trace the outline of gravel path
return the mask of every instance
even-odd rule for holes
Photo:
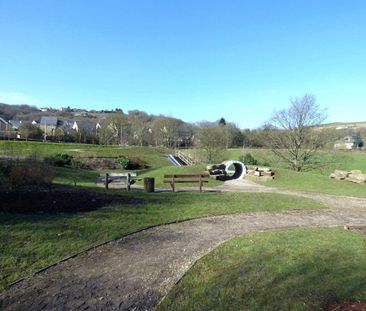
[[[162,226],[140,232],[110,243],[66,261],[14,286],[0,295],[0,309],[9,310],[153,310],[161,300],[192,265],[197,260],[225,241],[243,233],[279,228],[302,226],[325,226],[366,225],[366,199],[361,199],[283,191],[262,186],[244,181],[239,182],[228,182],[218,188],[222,191],[252,191],[286,193],[312,198],[331,206],[329,210],[315,211],[260,212],[220,216],[193,220],[185,222]]]

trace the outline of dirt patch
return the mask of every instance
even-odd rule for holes
[[[366,227],[351,227],[350,230],[361,233],[366,235]]]
[[[48,189],[40,189],[36,190],[32,189],[12,190],[0,190],[0,212],[25,213],[71,213],[88,211],[109,205],[122,204],[142,204],[144,200],[117,195],[111,195],[85,190],[66,187],[53,187]]]
[[[332,304],[325,308],[326,311],[366,311],[366,303],[360,302],[345,302],[347,303],[336,304]]]

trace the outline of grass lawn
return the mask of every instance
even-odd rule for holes
[[[355,184],[347,181],[332,180],[327,176],[318,173],[308,172],[297,172],[286,169],[275,169],[275,179],[264,183],[263,184],[267,186],[276,187],[284,189],[300,191],[320,193],[335,195],[340,195],[357,197],[366,198],[366,185]]]
[[[307,171],[328,176],[336,169],[345,170],[359,169],[366,173],[366,152],[356,151],[320,151],[313,157],[314,164],[304,168]],[[288,168],[288,164],[275,155],[274,155],[272,151],[268,149],[228,149],[225,153],[225,158],[232,159],[237,159],[244,154],[251,153],[255,159],[257,159],[260,165],[264,165],[266,163],[275,168]]]
[[[51,215],[45,214],[38,214],[28,215],[0,213],[0,289],[4,289],[6,285],[43,267],[56,262],[61,259],[97,244],[149,226],[170,222],[198,217],[244,212],[263,211],[274,211],[292,209],[319,209],[325,207],[314,201],[296,197],[274,194],[244,193],[160,193],[147,194],[140,192],[122,192],[126,195],[138,197],[145,200],[145,204],[131,205],[119,205],[107,207],[84,213]],[[110,193],[122,193],[110,189]]]
[[[138,157],[152,167],[160,167],[162,166],[171,165],[171,162],[167,159],[166,154],[172,152],[165,148],[145,147],[131,147],[109,146],[86,144],[64,143],[34,142],[14,141],[0,141],[0,155],[19,156],[24,156],[24,157],[36,155],[39,159],[59,153],[66,153],[80,158],[97,157],[112,157],[116,158],[121,155],[124,155],[128,157]]]
[[[305,229],[293,229],[249,234],[232,240],[222,245],[195,264],[178,284],[168,295],[158,309],[159,311],[168,310],[308,310],[321,310],[331,303],[337,302],[366,300],[366,284],[365,280],[366,262],[366,237],[358,233],[335,228],[330,229],[322,228],[309,228]]]

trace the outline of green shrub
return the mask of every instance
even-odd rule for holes
[[[122,168],[127,169],[130,164],[130,159],[125,156],[122,155],[118,157],[116,161]]]
[[[129,158],[126,156],[122,155],[118,157],[116,161],[118,165],[125,169],[132,169],[130,170],[139,169],[143,169],[147,167],[146,162],[142,160],[138,157],[137,156],[133,156]]]
[[[130,162],[127,168],[130,169],[143,169],[147,167],[146,162],[142,160],[138,157],[134,156],[134,157],[129,158]]]
[[[62,167],[66,166],[70,166],[72,162],[73,158],[73,156],[63,153],[59,153],[48,157],[44,160],[47,160],[45,161],[52,165]]]
[[[243,162],[246,165],[257,165],[258,163],[258,161],[249,153],[248,153],[244,155],[239,158],[239,161]]]

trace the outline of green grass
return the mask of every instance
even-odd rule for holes
[[[293,229],[251,234],[234,239],[222,245],[195,264],[178,284],[168,295],[158,309],[159,311],[168,310],[274,310],[321,310],[330,303],[336,302],[366,300],[366,285],[365,281],[366,261],[366,237],[361,234],[334,228],[330,229],[320,228],[316,229]]]
[[[366,152],[354,151],[320,151],[313,157],[314,164],[304,168],[305,171],[309,171],[327,176],[336,169],[347,170],[359,169],[366,172]],[[268,149],[228,149],[225,153],[225,157],[229,159],[237,159],[244,154],[250,153],[258,160],[260,165],[267,163],[271,166],[277,168],[288,168],[288,164],[275,155],[274,155],[272,151]]]
[[[94,157],[117,157],[120,155],[124,155],[128,157],[138,157],[152,167],[159,167],[169,165],[171,165],[170,161],[167,159],[166,154],[170,152],[169,149],[152,147],[130,147],[108,146],[86,144],[64,143],[58,143],[11,141],[0,141],[0,155],[23,156],[30,156],[37,155],[37,157],[42,158],[59,153],[66,153],[74,156],[83,158]]]
[[[333,195],[351,196],[356,197],[366,198],[366,185],[355,184],[347,181],[332,180],[327,176],[318,173],[306,172],[297,172],[285,169],[275,169],[275,178],[274,180],[263,183],[264,185],[283,189],[308,192],[321,193]]]
[[[147,194],[139,192],[123,193],[126,195],[145,199],[146,204],[112,206],[85,213],[52,215],[42,214],[27,215],[0,213],[0,289],[4,289],[6,285],[41,268],[56,262],[61,259],[97,244],[149,226],[170,222],[201,217],[243,212],[266,211],[275,211],[293,209],[319,209],[325,207],[317,202],[301,198],[276,194],[242,193],[160,193]],[[111,190],[110,193],[122,193],[121,191],[115,191]]]

